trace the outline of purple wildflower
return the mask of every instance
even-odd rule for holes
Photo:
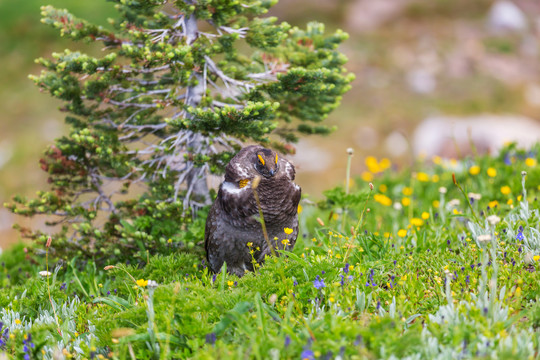
[[[325,287],[324,279],[320,278],[320,277],[318,274],[317,276],[313,283],[314,287],[319,290],[324,287]]]
[[[284,343],[284,347],[286,348],[290,345],[291,341],[291,339],[289,335],[286,335],[285,338]]]
[[[216,340],[216,334],[212,332],[206,335],[206,343],[213,345],[215,344]]]
[[[307,359],[310,360],[314,360],[315,358],[315,356],[312,350],[310,349],[305,349],[301,354],[300,358],[303,360]]]

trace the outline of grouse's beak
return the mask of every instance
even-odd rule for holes
[[[277,172],[276,171],[275,169],[270,169],[269,172],[271,176],[275,176],[273,175]]]

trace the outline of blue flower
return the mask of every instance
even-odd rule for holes
[[[211,344],[211,345],[215,344],[216,340],[216,334],[212,332],[206,335],[206,343]]]
[[[520,231],[518,231],[518,233],[516,237],[516,240],[522,241],[524,238],[523,233],[520,229]]]
[[[291,341],[291,339],[289,335],[286,335],[285,338],[284,343],[284,347],[286,348],[290,345]]]
[[[343,269],[343,271],[346,275],[349,271],[349,267],[350,267],[349,263],[346,263]]]
[[[504,157],[504,163],[507,165],[511,165],[511,159],[509,154],[507,152]]]
[[[320,278],[320,277],[318,274],[314,282],[313,283],[314,287],[319,290],[320,289],[324,287],[325,287],[324,279]]]
[[[315,358],[315,356],[312,350],[310,349],[305,349],[301,354],[301,359],[303,360],[307,359],[308,360],[314,360]]]

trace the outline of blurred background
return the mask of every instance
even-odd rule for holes
[[[494,152],[506,142],[515,141],[526,147],[540,138],[540,0],[493,1],[485,0],[281,0],[268,14],[301,27],[311,20],[325,22],[328,32],[340,28],[351,34],[340,50],[349,57],[348,69],[356,75],[352,90],[344,96],[342,106],[332,113],[328,123],[338,127],[335,133],[327,137],[302,138],[293,159],[297,167],[297,181],[312,198],[319,198],[323,190],[344,183],[347,147],[355,149],[352,172],[366,180],[377,176],[376,171],[389,166],[396,168],[412,164],[418,157],[431,161],[435,155],[450,159],[463,157],[475,152]],[[6,202],[16,193],[31,196],[38,190],[47,188],[46,177],[39,167],[38,161],[44,149],[67,130],[63,123],[63,114],[58,111],[60,103],[47,94],[42,94],[26,76],[42,71],[34,62],[34,58],[83,46],[85,51],[96,54],[100,50],[60,39],[57,32],[40,23],[40,6],[48,4],[67,8],[76,15],[106,27],[106,18],[115,16],[113,4],[105,1],[25,0],[24,1],[0,1],[0,203]],[[18,240],[18,234],[10,228],[15,221],[28,225],[28,220],[15,217],[2,207],[0,211],[0,248]],[[43,227],[43,219],[32,219],[31,226]]]

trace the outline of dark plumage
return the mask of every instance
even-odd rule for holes
[[[269,239],[273,247],[279,249],[292,249],[296,241],[298,230],[298,220],[297,211],[301,193],[300,187],[293,182],[295,175],[294,165],[274,152],[261,146],[249,146],[242,149],[226,166],[225,178],[219,189],[217,197],[211,209],[206,222],[205,237],[205,246],[209,267],[214,272],[219,272],[224,262],[226,262],[228,272],[241,276],[248,270],[253,272],[253,263],[252,256],[257,263],[263,263],[265,255],[271,255],[271,250],[264,238],[257,204],[253,193],[252,182],[255,177],[261,177],[257,189]],[[285,228],[293,229],[290,234],[286,234]],[[247,243],[252,243],[253,255]]]

